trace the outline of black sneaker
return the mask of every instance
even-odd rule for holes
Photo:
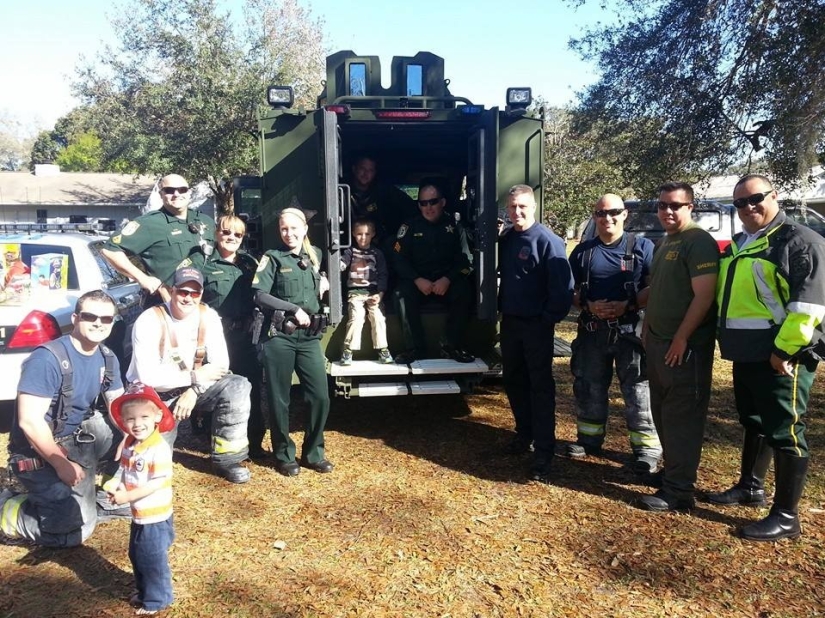
[[[393,364],[394,360],[388,348],[381,348],[378,353],[378,361],[383,364]]]
[[[352,364],[353,357],[351,349],[344,349],[340,361],[340,365],[344,366],[348,366]]]
[[[441,346],[441,353],[442,357],[451,359],[461,363],[472,363],[476,358],[468,352],[459,348],[446,344]]]
[[[517,435],[508,445],[504,447],[503,452],[506,455],[520,455],[534,451],[532,441]]]
[[[551,479],[551,460],[538,457],[534,461],[530,469],[530,479],[545,484],[549,484]]]
[[[400,353],[396,355],[394,360],[396,364],[409,364],[415,362],[416,358],[416,352],[413,350],[409,350]]]

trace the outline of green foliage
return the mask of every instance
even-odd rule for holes
[[[113,24],[118,42],[118,49],[105,48],[94,63],[80,68],[75,85],[76,94],[94,106],[94,126],[104,141],[104,163],[141,173],[159,174],[180,173],[193,182],[206,178],[221,205],[226,207],[231,192],[219,181],[225,177],[258,172],[257,115],[264,105],[265,89],[271,83],[295,84],[297,101],[305,104],[313,99],[312,87],[320,89],[324,57],[320,22],[312,21],[296,0],[283,1],[245,0],[244,21],[218,8],[217,0],[129,0],[122,3]]]
[[[80,135],[58,154],[55,161],[60,167],[62,171],[75,172],[97,172],[102,171],[103,150],[100,138],[93,132],[88,132]]]
[[[29,159],[30,169],[33,170],[35,165],[40,164],[49,164],[54,163],[63,146],[54,138],[52,131],[41,131],[36,137],[32,147]]]
[[[582,107],[585,124],[609,139],[621,135],[629,136],[627,170],[635,184],[648,188],[662,180],[677,179],[695,180],[726,167],[764,147],[766,162],[778,183],[792,186],[807,173],[823,149],[825,129],[825,9],[823,0],[786,0],[782,2],[739,0],[614,0],[619,26],[599,27],[571,44],[584,58],[598,62],[602,78],[586,91]]]
[[[91,131],[93,126],[93,110],[87,107],[78,107],[57,120],[54,127],[51,131],[41,131],[35,140],[31,150],[30,161],[30,168],[34,169],[34,164],[57,163],[61,154],[72,142]],[[93,170],[66,170],[70,171],[91,171]],[[101,171],[101,168],[93,171]],[[100,168],[100,163],[96,166]]]

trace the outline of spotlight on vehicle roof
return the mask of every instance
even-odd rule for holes
[[[291,108],[294,101],[294,96],[292,86],[269,86],[267,89],[267,101],[270,106],[277,109],[280,108]]]
[[[531,88],[527,87],[512,87],[507,89],[506,98],[507,106],[506,108],[508,111],[513,110],[526,109],[532,102],[532,97]]]

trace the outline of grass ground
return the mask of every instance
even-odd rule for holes
[[[650,514],[630,506],[636,496],[647,491],[626,468],[630,455],[620,414],[612,415],[605,457],[574,461],[557,458],[552,485],[524,482],[528,460],[497,455],[511,438],[511,414],[499,384],[486,384],[473,396],[334,401],[327,433],[327,452],[338,467],[330,476],[305,471],[289,480],[268,466],[250,464],[253,476],[248,485],[232,486],[209,474],[204,444],[183,434],[175,458],[175,521],[178,538],[170,554],[177,602],[164,614],[173,617],[266,616],[305,618],[328,616],[394,616],[485,617],[534,616],[750,616],[763,618],[825,615],[825,481],[823,473],[822,378],[815,385],[808,418],[813,455],[810,479],[801,507],[804,537],[771,545],[745,543],[731,534],[737,526],[764,514],[765,510],[701,505],[691,514]],[[131,616],[127,601],[133,585],[127,553],[128,521],[102,524],[84,547],[61,551],[0,546],[0,617]],[[739,430],[732,401],[729,365],[718,360],[699,485],[704,491],[727,487],[737,476]],[[557,359],[559,441],[576,439],[568,359]],[[295,415],[295,439],[300,443],[300,414]],[[621,402],[614,390],[611,405],[617,413]]]

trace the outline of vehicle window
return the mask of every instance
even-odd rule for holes
[[[58,289],[63,287],[62,271],[65,267],[65,289],[78,291],[79,287],[76,264],[71,249],[67,247],[56,245],[23,243],[20,248],[20,258],[29,267],[33,281],[39,281],[43,286],[48,286],[52,289]],[[62,260],[59,256],[67,256],[68,260]]]
[[[114,269],[102,255],[100,252],[104,241],[90,243],[89,248],[97,263],[102,275],[103,282],[108,286],[121,285],[127,283],[129,279]]]
[[[648,231],[661,230],[661,224],[656,214],[651,212],[629,211],[627,219],[624,226],[627,231],[635,232],[638,231]]]
[[[694,210],[693,215],[693,219],[700,227],[709,232],[719,232],[722,228],[721,212],[716,211],[700,211]]]

